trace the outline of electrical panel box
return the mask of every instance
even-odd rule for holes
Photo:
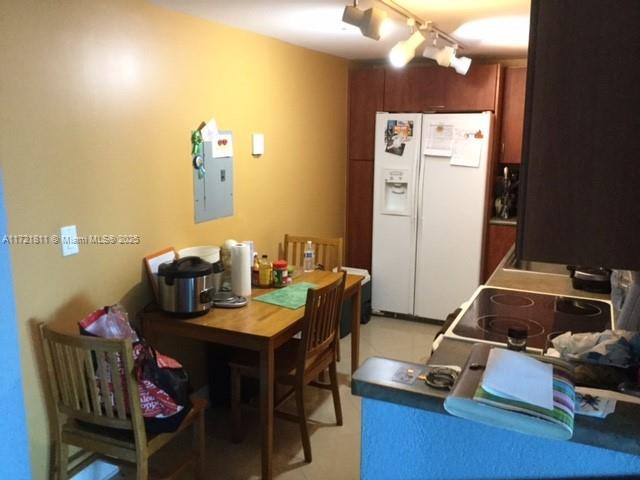
[[[205,141],[203,151],[204,171],[201,175],[197,170],[193,168],[195,222],[199,223],[233,215],[233,156],[214,158],[214,143]],[[219,132],[230,136],[232,132]]]

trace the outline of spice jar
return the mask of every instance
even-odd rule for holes
[[[279,288],[285,286],[288,282],[288,264],[286,260],[278,260],[273,262],[273,287]]]

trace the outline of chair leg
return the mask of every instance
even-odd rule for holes
[[[231,371],[231,402],[232,424],[232,440],[234,443],[238,443],[242,441],[242,431],[241,408],[241,382],[242,376],[236,369],[232,368]]]
[[[138,453],[136,463],[136,480],[148,480],[149,476],[148,471],[148,456],[143,453]]]
[[[201,412],[199,416],[195,421],[193,426],[194,432],[194,447],[196,455],[195,475],[198,480],[205,480],[205,419],[204,412]]]
[[[62,442],[61,439],[58,439],[56,447],[57,465],[57,480],[67,480],[68,476],[68,445]]]
[[[329,367],[329,372],[330,380],[335,412],[336,417],[337,425],[342,426],[343,422],[341,404],[339,389],[339,385],[337,375],[337,370],[336,363],[332,362]]]
[[[296,388],[295,392],[296,404],[298,412],[297,413],[301,435],[302,442],[305,460],[309,464],[312,460],[311,448],[304,405],[303,388],[305,387],[301,386]]]

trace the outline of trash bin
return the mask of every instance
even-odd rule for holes
[[[371,278],[369,273],[367,270],[350,267],[343,267],[343,270],[350,274],[362,275],[365,278],[362,280],[361,293],[361,323],[368,323],[371,317]],[[344,300],[342,307],[342,311],[340,325],[340,338],[343,338],[351,332],[352,317],[352,304],[353,298],[349,298]]]

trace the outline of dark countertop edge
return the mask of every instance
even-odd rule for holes
[[[351,390],[353,395],[424,410],[445,414],[443,403],[446,393],[429,387],[422,380],[416,380],[413,385],[407,385],[389,380],[393,373],[401,367],[419,369],[424,369],[425,365],[379,357],[369,357],[358,369],[353,375],[351,383]]]
[[[446,393],[429,387],[419,379],[411,386],[389,380],[394,372],[403,367],[418,369],[426,367],[425,365],[378,357],[369,357],[353,375],[351,387],[353,395],[432,412],[449,415],[442,406]],[[582,416],[576,416],[574,434],[569,441],[594,447],[639,456],[640,451],[640,418],[638,406],[629,403],[617,402],[615,411],[605,419]],[[472,344],[448,339],[444,339],[440,347],[452,347],[443,342],[453,342],[463,349],[470,348]]]
[[[518,221],[516,216],[508,219],[504,219],[500,217],[493,217],[489,220],[489,224],[495,225],[512,226],[517,226]]]

